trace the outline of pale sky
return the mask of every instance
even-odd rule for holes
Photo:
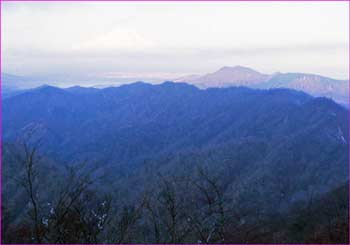
[[[50,2],[2,2],[2,52],[3,72],[21,75],[30,75],[51,76],[55,75],[119,77],[161,77],[168,78],[191,74],[202,74],[212,72],[223,66],[247,66],[264,73],[283,72],[301,72],[314,73],[341,79],[348,79],[349,56],[349,7],[347,2]]]

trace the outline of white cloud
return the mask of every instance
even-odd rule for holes
[[[53,3],[35,2],[4,2],[2,12],[2,37],[3,71],[21,74],[86,73],[100,74],[113,73],[119,74],[140,73],[203,73],[212,71],[222,66],[233,65],[246,65],[264,72],[287,71],[313,72],[338,78],[346,78],[348,73],[348,57],[349,15],[347,2],[180,2],[57,2]]]

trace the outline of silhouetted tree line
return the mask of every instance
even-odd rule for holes
[[[253,210],[237,204],[225,191],[226,186],[218,176],[204,168],[198,168],[195,172],[184,177],[156,174],[158,186],[147,188],[133,201],[128,203],[117,199],[111,195],[100,193],[94,184],[100,177],[93,169],[88,170],[82,165],[67,168],[66,175],[49,201],[41,196],[43,185],[38,174],[41,159],[38,153],[41,141],[32,139],[32,131],[21,142],[23,152],[18,157],[23,171],[13,179],[17,186],[25,191],[26,209],[23,215],[16,219],[10,218],[18,211],[4,200],[2,208],[2,243],[9,243],[288,243],[292,242],[315,243],[348,243],[348,206],[347,185],[333,192],[324,199],[309,199],[296,205],[287,212],[280,214],[267,214],[259,205]],[[281,182],[282,193],[288,191],[288,185]]]

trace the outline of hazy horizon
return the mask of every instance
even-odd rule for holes
[[[204,74],[216,71],[223,66],[247,66],[262,73],[289,72],[311,73],[338,79],[348,80],[348,41],[348,8],[346,2],[326,2],[321,5],[313,2],[279,2],[247,3],[237,2],[128,2],[74,3],[4,2],[2,12],[2,32],[3,72],[17,75],[43,77],[70,77],[78,81],[97,77],[116,79],[144,78],[166,80],[193,74]]]

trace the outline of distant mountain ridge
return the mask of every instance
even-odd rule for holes
[[[302,73],[285,73],[263,74],[250,68],[239,66],[235,66],[233,67],[224,67],[215,72],[200,76],[197,75],[193,77],[190,76],[174,80],[181,82],[187,82],[201,88],[223,87],[238,86],[245,86],[253,88],[260,88],[264,89],[277,88],[288,88],[303,91],[314,96],[320,96],[330,98],[343,105],[348,105],[349,99],[349,81],[345,80],[338,80],[318,75]]]
[[[175,82],[183,82],[191,84],[201,89],[212,88],[236,87],[243,86],[251,88],[267,89],[276,88],[286,88],[303,91],[313,96],[330,98],[340,104],[347,106],[349,105],[349,80],[339,80],[313,74],[301,73],[284,73],[264,74],[247,67],[239,66],[230,67],[226,65],[215,72],[202,75],[190,75],[172,79]],[[2,94],[5,98],[19,93],[18,90],[31,88],[47,83],[54,84],[57,78],[39,78],[19,76],[3,73],[2,76]],[[131,81],[136,81],[140,79],[111,79],[109,86],[105,77],[101,79],[104,88],[112,85],[119,86],[124,83],[130,84]],[[96,82],[100,78],[94,78]],[[73,81],[75,78],[69,78]],[[59,77],[58,80],[63,79]]]
[[[189,82],[200,87],[205,87],[203,88],[212,87],[217,87],[240,86],[246,86],[255,85],[267,81],[270,77],[270,75],[266,75],[258,72],[250,68],[239,66],[233,67],[221,67],[218,71],[204,75],[204,76],[197,77],[186,82]]]

